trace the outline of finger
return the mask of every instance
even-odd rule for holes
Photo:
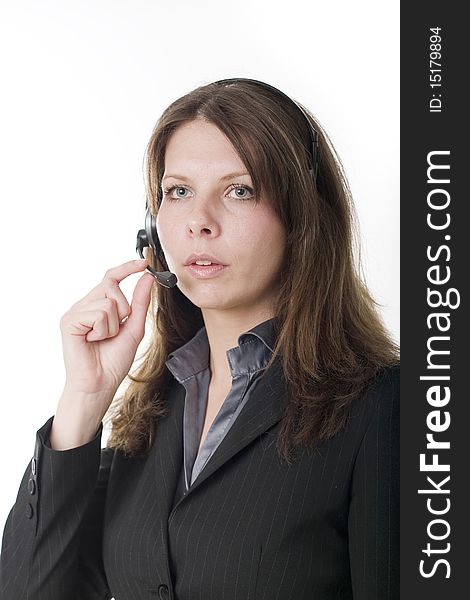
[[[149,273],[145,273],[138,281],[135,287],[131,304],[131,313],[129,317],[122,326],[137,340],[142,339],[145,331],[145,323],[151,296],[151,292],[153,284],[155,281],[154,277]]]
[[[100,309],[82,311],[75,313],[67,313],[61,320],[61,330],[63,334],[74,337],[85,338],[89,341],[89,337],[93,332],[92,339],[104,339],[108,333],[108,320],[107,311]]]
[[[93,324],[93,330],[89,331],[85,338],[87,342],[98,341],[104,340],[110,337],[109,330],[109,315],[106,311],[102,311],[100,318]]]
[[[119,329],[119,323],[124,319],[130,315],[131,309],[128,301],[121,289],[117,285],[106,290],[106,299],[112,300],[113,304],[116,321]]]
[[[108,333],[107,337],[114,337],[119,333],[120,321],[118,314],[118,309],[117,304],[115,300],[111,298],[106,298],[102,300],[104,307],[104,309],[107,315]]]
[[[125,317],[127,313],[124,308],[127,301],[124,295],[120,296],[119,292],[122,294],[118,284],[129,275],[144,270],[148,264],[148,259],[141,260],[139,259],[126,262],[116,267],[109,269],[105,274],[102,281],[96,286],[86,295],[74,304],[71,308],[76,308],[86,303],[91,300],[102,298],[108,296],[113,297],[118,301],[119,307],[119,312],[122,316],[121,319]]]
[[[114,288],[104,291],[105,297],[101,297],[94,300],[87,299],[88,301],[74,307],[74,312],[80,312],[83,310],[103,309],[105,310],[113,310],[113,324],[115,320],[118,325],[125,317],[129,316],[131,311],[130,306],[125,296],[120,288],[117,286]]]
[[[87,303],[86,307],[77,308],[69,312],[76,317],[74,317],[76,321],[81,320],[81,315],[85,313],[87,314],[91,311],[103,311],[107,313],[108,329],[108,337],[112,337],[118,334],[120,325],[122,319],[119,318],[117,304],[115,300],[111,298],[101,298]]]
[[[110,269],[105,273],[104,280],[108,279],[116,283],[118,283],[130,275],[144,270],[148,264],[148,259],[140,260],[142,259],[137,259],[122,264]]]

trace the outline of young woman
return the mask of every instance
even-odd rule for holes
[[[255,80],[233,79],[202,86],[175,101],[159,119],[147,148],[148,226],[144,238],[152,250],[144,261],[132,261],[108,270],[103,280],[60,319],[67,380],[55,414],[38,430],[34,456],[25,474],[4,531],[0,587],[2,599],[139,600],[152,598],[186,600],[388,600],[398,598],[398,403],[399,383],[397,349],[381,323],[371,296],[359,277],[353,254],[353,206],[344,173],[327,135],[308,111],[271,86]],[[121,382],[128,375],[144,333],[147,314],[153,320],[153,336],[126,392],[108,410]],[[125,277],[148,268],[136,284],[130,307],[118,285]],[[155,285],[156,271],[170,271],[178,285]],[[102,420],[112,418],[112,431],[105,449],[101,449]]]

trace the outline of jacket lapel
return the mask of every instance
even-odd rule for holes
[[[232,426],[187,492],[186,497],[204,481],[218,469],[222,467],[225,463],[249,444],[258,436],[278,422],[282,417],[284,402],[287,393],[285,380],[282,375],[282,368],[279,356],[274,361],[272,367],[258,381],[248,401],[245,405]]]
[[[153,455],[154,465],[156,473],[156,480],[159,484],[156,489],[155,506],[165,514],[169,512],[173,504],[173,499],[180,475],[183,462],[183,420],[185,389],[181,384],[175,382],[169,392],[167,405],[168,409],[167,417],[159,419],[157,424]]]

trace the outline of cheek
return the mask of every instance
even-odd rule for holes
[[[157,228],[157,232],[163,251],[167,257],[172,255],[175,244],[175,229],[174,225],[168,217],[167,213],[162,207],[157,214],[156,224]]]
[[[159,241],[168,267],[171,272],[175,272],[175,251],[176,243],[175,245],[174,227],[163,210],[160,210],[157,214],[156,224]]]
[[[241,256],[246,256],[255,270],[261,272],[277,270],[280,266],[284,252],[286,238],[283,226],[278,221],[271,218],[260,218],[246,223],[243,229],[239,252]]]

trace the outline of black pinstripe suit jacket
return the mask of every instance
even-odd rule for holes
[[[399,415],[399,368],[386,369],[353,404],[347,425],[339,434],[313,451],[302,450],[290,466],[278,459],[275,442],[280,423],[286,384],[277,361],[266,377],[262,378],[237,420],[185,496],[174,505],[173,497],[182,462],[182,427],[184,388],[176,382],[169,397],[169,414],[160,421],[155,443],[148,458],[126,458],[119,452],[101,448],[101,431],[89,444],[59,453],[45,446],[52,418],[38,431],[34,458],[24,474],[16,501],[5,526],[1,563],[0,587],[2,600],[145,600],[155,599],[202,600],[386,600],[398,599]]]

